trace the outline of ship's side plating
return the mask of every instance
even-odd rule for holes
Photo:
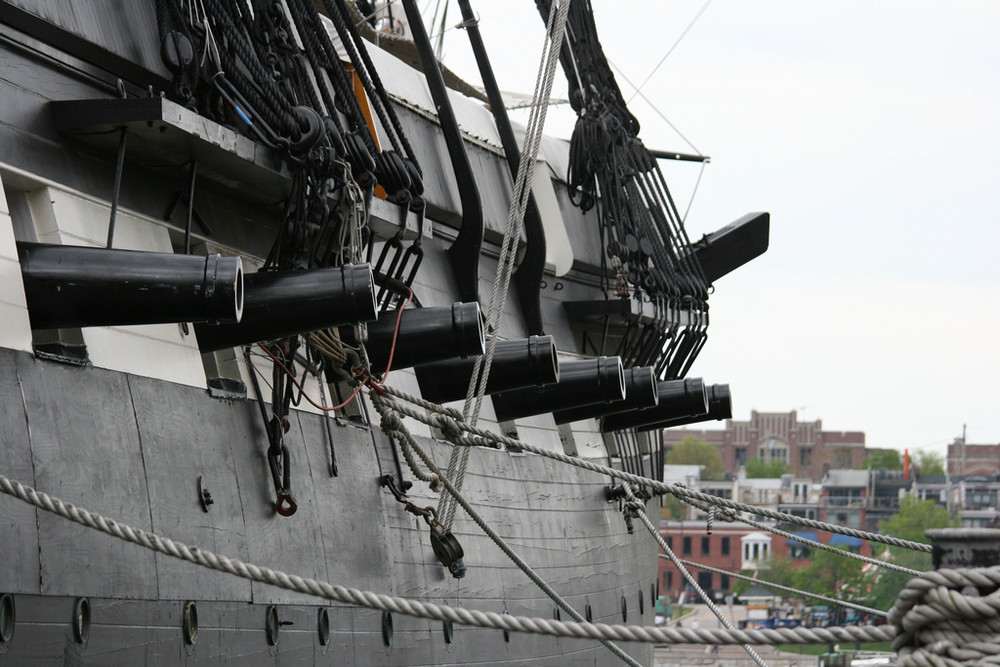
[[[116,98],[119,77],[132,99],[166,88],[152,4],[130,3],[110,12],[98,2],[49,3],[0,2],[0,173],[4,194],[0,208],[0,473],[110,518],[221,554],[319,580],[438,603],[551,618],[555,607],[460,511],[455,526],[470,572],[454,580],[431,553],[427,527],[406,512],[379,483],[382,473],[413,480],[394,455],[393,443],[363,419],[329,419],[308,408],[293,411],[285,441],[291,448],[297,513],[289,518],[275,515],[263,427],[254,402],[226,395],[211,397],[194,333],[177,326],[31,332],[15,242],[101,244],[111,200],[116,156],[90,138],[59,133],[50,102]],[[248,664],[517,664],[609,664],[617,660],[597,643],[459,627],[339,605],[201,569],[85,529],[7,497],[0,497],[0,592],[13,599],[12,634],[0,646],[0,663],[181,664],[235,659]],[[568,602],[597,621],[651,623],[656,587],[656,544],[643,534],[629,535],[617,504],[605,501],[606,478],[538,458],[488,450],[474,453],[463,489],[474,506]],[[260,262],[275,232],[281,177],[265,177],[257,188],[240,184],[258,169],[244,154],[231,174],[208,174],[197,191],[196,211],[209,230],[196,228],[196,241],[206,249]],[[121,247],[169,252],[179,245],[186,209],[175,201],[189,179],[185,165],[160,162],[137,142],[127,152],[119,205]],[[427,172],[429,213],[424,262],[414,288],[425,306],[449,306],[459,296],[443,253],[458,218],[452,182],[433,120],[417,106],[400,110]],[[564,207],[576,262],[564,276],[549,279],[542,301],[546,329],[569,351],[577,339],[563,313],[560,298],[599,298],[585,272],[597,265],[597,238],[583,213]],[[469,139],[467,145],[486,190],[487,240],[497,240],[511,183],[493,143]],[[593,421],[558,430],[550,414],[517,421],[519,436],[594,457],[605,453]],[[413,425],[419,440],[443,466],[451,451],[425,427]],[[499,334],[507,339],[525,336],[515,303]],[[488,250],[480,260],[481,291],[487,292],[497,265]],[[90,363],[34,351],[68,349],[82,342]],[[417,482],[409,495],[416,505],[435,505],[438,498]],[[412,372],[400,371],[397,386],[418,393]],[[231,376],[247,377],[237,360],[223,357],[211,363],[236,367]],[[644,645],[624,647],[642,663],[652,655]],[[331,477],[329,429],[335,446],[338,475]],[[565,186],[554,180],[552,200],[565,203]],[[391,232],[399,211],[380,216]],[[197,615],[197,638],[191,638],[192,610]],[[329,625],[329,640],[321,632],[324,613]]]

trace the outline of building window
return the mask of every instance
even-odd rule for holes
[[[810,549],[805,545],[800,543],[789,545],[788,551],[790,559],[802,559],[809,558],[810,554]]]
[[[713,573],[709,572],[698,572],[698,584],[707,594],[712,590]]]
[[[730,556],[730,537],[722,537],[721,540],[721,556]],[[728,588],[728,586],[724,586],[724,588]]]
[[[730,579],[729,575],[722,574],[720,577],[720,588],[728,592],[730,587]]]
[[[667,572],[665,576],[666,578],[666,588],[668,591],[672,590],[672,572]]]
[[[692,547],[692,541],[691,537],[684,537],[682,544],[682,555],[689,556],[691,555]]]
[[[708,556],[710,553],[710,537],[701,537],[701,556]]]
[[[665,542],[666,540],[667,547],[671,550],[673,550],[672,538],[671,536],[667,536]]]
[[[738,447],[734,449],[735,459],[736,467],[745,466],[747,461],[747,451],[745,447]]]
[[[812,450],[808,448],[800,448],[799,453],[800,463],[799,461],[801,467],[806,467],[811,466],[812,458]]]

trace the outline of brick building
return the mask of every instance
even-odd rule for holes
[[[711,535],[706,534],[705,521],[671,520],[661,522],[659,530],[666,543],[680,558],[736,573],[766,566],[770,558],[788,558],[794,568],[806,567],[811,561],[811,548],[805,544],[740,524],[715,524]],[[722,600],[737,580],[727,575],[702,570],[693,565],[688,567],[700,586],[712,595],[713,599]],[[872,552],[869,544],[856,538],[819,531],[815,532],[805,529],[803,533],[794,529],[794,534],[826,544],[841,546],[869,557]],[[659,558],[659,580],[661,594],[674,601],[686,587],[684,579],[669,559]],[[766,580],[766,569],[760,575]]]
[[[963,438],[957,438],[948,446],[947,455],[947,471],[950,476],[958,476],[989,477],[1000,474],[1000,444],[967,444]]]
[[[788,413],[769,413],[752,411],[749,421],[726,420],[724,429],[718,430],[668,429],[663,432],[664,447],[668,449],[688,435],[693,435],[719,447],[725,471],[734,473],[752,457],[788,463],[792,475],[819,481],[829,469],[860,469],[865,456],[865,433],[859,432],[823,431],[821,420],[800,423],[795,410]]]

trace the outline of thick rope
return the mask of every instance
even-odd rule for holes
[[[842,607],[852,609],[868,614],[886,617],[888,612],[872,608],[846,601],[817,594],[746,575],[683,559],[678,559],[686,566],[705,571],[716,573],[757,584],[767,587],[822,601]],[[660,553],[659,558],[668,559],[666,555]]]
[[[667,483],[598,464],[588,460],[545,449],[517,439],[495,433],[455,420],[453,427],[478,436],[480,440],[466,439],[457,443],[462,445],[492,443],[485,445],[495,448],[501,445],[538,455],[604,475],[671,494],[690,504],[695,501],[782,521],[810,527],[828,532],[847,535],[870,541],[927,553],[932,551],[931,545],[801,517],[703,493],[674,483]],[[437,426],[443,409],[439,406],[434,417],[398,406],[400,412],[428,424]],[[386,386],[386,393],[409,402],[415,398],[402,391]],[[737,516],[736,520],[747,523],[745,518]],[[883,565],[884,561],[873,560],[874,564]],[[792,536],[797,540],[804,542],[804,538]]]
[[[644,506],[637,499],[629,486],[624,486],[626,494],[629,501],[627,510],[634,510],[639,519],[643,522],[649,532],[657,541],[666,558],[671,560],[682,576],[695,591],[706,605],[723,625],[727,629],[734,629],[732,623],[711,599],[660,535],[659,532],[646,515]],[[768,667],[766,663],[761,656],[748,645],[744,644],[742,647],[752,660],[760,667]]]
[[[489,330],[493,332],[489,339],[485,356],[476,359],[468,387],[464,409],[465,422],[477,424],[491,369],[501,319],[503,315],[513,273],[527,205],[531,192],[531,182],[543,132],[545,119],[566,25],[570,0],[563,0],[551,8],[533,99],[509,213],[487,315]],[[457,489],[462,489],[470,452],[467,448],[453,450],[448,469],[449,476],[454,478]],[[446,529],[451,527],[454,518],[455,504],[451,495],[442,497],[439,507],[439,514]]]
[[[433,480],[437,483],[443,484],[450,494],[463,508],[484,532],[523,573],[558,606],[568,613],[575,621],[582,622],[586,619],[578,612],[541,578],[486,522],[471,506],[449,479],[443,475],[431,457],[425,453],[394,410],[390,403],[377,395],[372,395],[373,405],[382,417],[381,427],[384,432],[394,434],[403,444],[404,455],[413,449],[431,471],[430,475],[419,470],[408,454],[405,458],[414,475],[423,481]],[[634,667],[641,667],[636,661],[625,653],[621,648],[602,638],[601,642],[615,655],[628,664]]]
[[[898,652],[898,667],[958,667],[966,665],[1000,665],[1000,566],[988,568],[964,568],[930,571],[910,580],[900,592],[899,598],[889,614],[889,620],[899,629],[892,648]]]
[[[564,622],[545,618],[525,617],[433,604],[335,585],[278,571],[232,559],[123,524],[67,503],[0,475],[0,492],[20,499],[34,506],[109,535],[185,561],[261,583],[337,602],[417,617],[463,624],[470,626],[571,638],[668,644],[824,644],[840,642],[879,642],[892,640],[896,633],[891,626],[870,627],[814,628],[743,630],[672,628]]]

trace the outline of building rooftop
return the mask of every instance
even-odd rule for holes
[[[869,471],[865,470],[855,470],[831,469],[827,474],[823,481],[823,485],[827,487],[865,487],[868,485]]]

